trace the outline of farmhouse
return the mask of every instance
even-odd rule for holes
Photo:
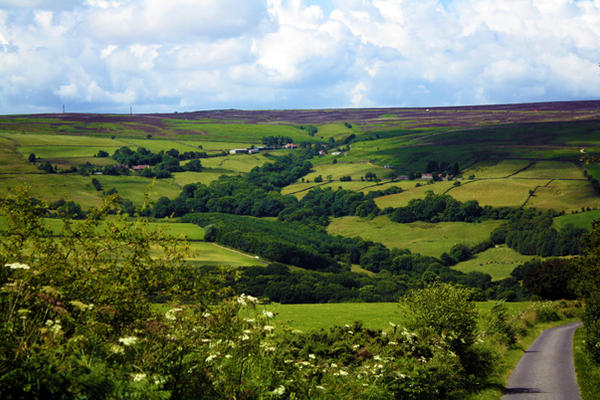
[[[151,166],[147,164],[143,164],[141,165],[136,165],[132,166],[132,169],[137,172],[138,172],[150,167]]]
[[[340,155],[343,153],[339,151],[335,151],[330,154],[336,156],[338,155]]]
[[[294,149],[298,147],[298,145],[293,143],[287,143],[285,146],[285,148],[290,149]]]
[[[433,175],[430,173],[424,173],[421,175],[421,179],[424,180],[429,180],[433,179]]]
[[[228,152],[231,154],[243,154],[248,153],[248,149],[232,149]]]

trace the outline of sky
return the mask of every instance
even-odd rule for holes
[[[166,112],[232,108],[245,109],[291,109],[361,107],[422,107],[600,99],[600,0],[0,0],[0,114],[60,112],[64,103],[67,112],[108,112],[115,113]]]

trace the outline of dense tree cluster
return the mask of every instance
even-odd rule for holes
[[[581,240],[586,230],[569,225],[561,229],[557,229],[552,226],[556,213],[549,211],[543,213],[533,214],[530,212],[525,212],[516,215],[507,222],[492,232],[491,239],[496,243],[505,243],[510,247],[525,255],[538,255],[543,257],[554,256],[561,256],[579,254],[581,247]]]
[[[266,146],[275,147],[279,147],[284,146],[289,143],[293,143],[293,139],[289,137],[283,136],[266,136],[261,139],[262,144]]]
[[[463,221],[468,222],[474,222],[480,220],[482,217],[484,209],[480,206],[476,200],[471,200],[464,203],[454,199],[449,195],[437,195],[430,191],[424,199],[414,199],[410,200],[407,206],[389,210],[389,219],[395,222],[408,223],[416,221],[437,222]]]

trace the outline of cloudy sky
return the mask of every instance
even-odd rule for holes
[[[128,112],[131,105],[135,112],[162,112],[225,108],[246,109],[457,105],[588,99],[600,99],[600,0],[0,0],[0,114],[46,112],[60,112],[63,103],[72,112]]]

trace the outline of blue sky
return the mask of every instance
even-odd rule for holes
[[[0,114],[60,111],[63,103],[72,112],[128,112],[131,105],[138,112],[161,112],[224,108],[242,109],[460,105],[589,99],[600,99],[600,0],[163,0],[0,0]]]

